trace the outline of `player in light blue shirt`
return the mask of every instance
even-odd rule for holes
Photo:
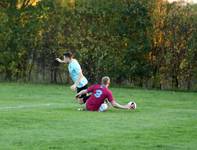
[[[75,85],[77,88],[81,88],[88,84],[88,81],[85,76],[83,76],[81,67],[76,59],[71,59],[71,60],[68,65],[68,68],[70,76],[72,80],[75,84],[73,85],[75,89]],[[79,79],[80,77],[80,81]]]
[[[68,65],[68,70],[71,78],[74,83],[71,87],[71,88],[73,91],[77,91],[77,93],[78,93],[83,90],[88,88],[88,82],[87,78],[83,75],[81,67],[77,60],[73,58],[73,56],[71,52],[65,52],[64,55],[64,60],[62,60],[58,58],[56,58],[57,61],[61,63],[67,63]],[[86,102],[86,100],[90,97],[85,94],[81,96],[78,100],[80,104],[82,104]]]

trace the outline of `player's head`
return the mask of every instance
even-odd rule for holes
[[[101,83],[107,87],[109,87],[110,83],[110,78],[108,76],[104,76],[102,79]]]
[[[72,52],[66,52],[62,55],[64,55],[64,61],[65,63],[69,63],[69,62],[73,57],[73,56]]]

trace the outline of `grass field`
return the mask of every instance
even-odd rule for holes
[[[57,150],[61,149],[76,150],[80,149],[89,150],[160,150],[197,150],[197,93],[187,92],[160,91],[150,90],[129,89],[117,88],[112,88],[114,95],[119,102],[123,103],[128,102],[131,97],[135,98],[139,108],[135,111],[126,111],[113,109],[106,113],[90,112],[85,112],[77,111],[78,105],[73,100],[73,94],[69,87],[58,85],[16,84],[18,83],[0,83],[0,150],[32,150],[30,149],[40,150],[52,149]]]

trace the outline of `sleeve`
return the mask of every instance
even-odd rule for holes
[[[76,61],[73,66],[73,70],[74,69],[76,73],[78,73],[82,72],[81,66],[79,65],[78,61]]]
[[[111,102],[115,101],[111,91],[109,91],[108,94],[107,98],[109,102]]]
[[[88,94],[89,93],[93,92],[95,85],[91,85],[93,86],[90,86],[87,90]]]

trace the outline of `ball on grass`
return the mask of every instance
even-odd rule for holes
[[[130,109],[136,109],[137,108],[137,104],[136,103],[131,101],[132,102],[130,102],[127,104],[131,106]]]

